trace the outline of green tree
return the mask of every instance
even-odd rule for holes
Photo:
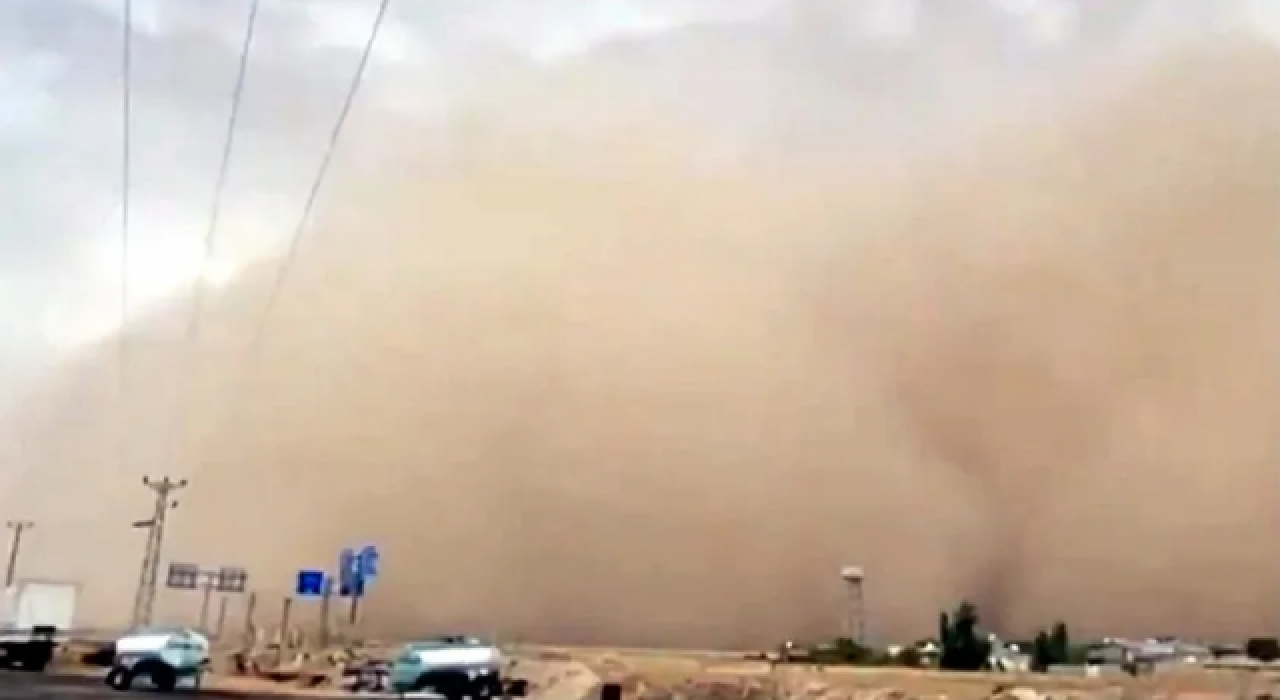
[[[1071,657],[1071,646],[1069,634],[1066,624],[1062,621],[1058,621],[1054,625],[1050,634],[1050,641],[1052,653],[1053,664],[1058,665],[1070,663]]]
[[[983,669],[987,664],[991,649],[989,640],[979,626],[980,620],[976,606],[968,602],[962,602],[950,615],[942,613],[939,619],[939,642],[940,648],[939,667],[946,670],[975,671]]]
[[[1247,656],[1252,659],[1264,662],[1272,662],[1280,659],[1280,641],[1275,638],[1250,638],[1245,645],[1245,651]]]
[[[1048,633],[1041,630],[1035,637],[1031,647],[1031,654],[1030,667],[1033,672],[1042,673],[1047,671],[1049,666],[1053,664],[1053,644]]]
[[[1065,623],[1060,621],[1055,623],[1049,632],[1042,630],[1037,634],[1032,644],[1031,653],[1031,666],[1033,671],[1040,672],[1047,671],[1050,666],[1071,663],[1073,654],[1068,631]]]

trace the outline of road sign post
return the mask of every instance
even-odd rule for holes
[[[328,643],[332,611],[332,600],[333,596],[349,598],[348,624],[355,625],[358,621],[360,604],[369,583],[375,579],[380,570],[380,553],[374,545],[367,545],[361,548],[344,548],[339,553],[336,576],[331,576],[321,569],[298,570],[295,583],[295,591],[298,599],[319,598],[321,605],[321,617],[320,634],[323,645]]]
[[[243,643],[246,649],[253,649],[257,641],[257,628],[255,624],[255,617],[257,606],[257,597],[256,593],[250,592],[246,604],[246,609],[243,630]]]
[[[295,590],[297,596],[304,599],[317,597],[321,598],[320,623],[320,642],[321,646],[327,646],[329,642],[330,611],[333,583],[332,577],[322,570],[300,570],[297,575]]]
[[[358,584],[352,598],[352,607],[350,624],[354,626],[358,620],[359,601],[365,594],[368,584],[374,580],[378,574],[379,560],[379,553],[376,547],[372,545],[365,545],[358,554],[358,567],[359,573]]]
[[[292,596],[286,596],[282,602],[279,635],[279,649],[286,649],[290,648],[290,637],[289,630],[293,601]]]
[[[352,548],[346,548],[341,551],[339,559],[340,573],[340,590],[339,595],[350,598],[348,617],[348,624],[353,627],[358,619],[359,601],[362,591],[361,563],[359,555]]]
[[[206,575],[203,578],[202,596],[198,628],[203,631],[209,632],[208,623],[209,608],[215,584],[215,577]],[[206,574],[209,572],[201,572]]]
[[[331,639],[331,609],[333,593],[333,582],[332,577],[326,577],[323,583],[323,591],[321,597],[321,616],[319,633],[321,647],[327,647],[330,643]]]
[[[228,612],[228,603],[229,599],[226,595],[220,598],[216,625],[213,630],[213,638],[218,640],[222,638]]]
[[[348,548],[341,550],[339,558],[339,596],[351,598],[347,623],[353,626],[358,622],[360,603],[365,594],[368,583],[378,575],[380,555],[376,547],[372,545],[367,545],[358,550]]]

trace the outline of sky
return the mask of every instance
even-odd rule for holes
[[[652,109],[664,119],[712,124],[720,149],[704,144],[704,159],[727,158],[767,142],[789,157],[839,159],[831,143],[849,144],[845,124],[861,119],[858,152],[933,149],[960,127],[955,114],[1008,104],[1065,89],[1080,66],[1160,45],[1173,37],[1195,37],[1238,28],[1269,37],[1280,35],[1280,0],[1234,0],[1209,4],[1192,0],[956,0],[944,4],[889,0],[850,4],[827,0],[545,0],[393,0],[329,179],[359,178],[363,168],[382,167],[387,126],[426,125],[415,137],[447,156],[450,131],[476,115],[510,126],[517,140],[530,129],[604,130]],[[0,410],[17,402],[34,380],[92,342],[164,305],[189,303],[198,280],[215,295],[245,264],[281,253],[299,226],[304,202],[379,5],[377,0],[263,0],[211,256],[203,254],[250,0],[134,0],[130,206],[127,250],[122,227],[122,0],[11,0],[0,4],[0,155],[0,207],[5,223],[0,244]],[[322,190],[318,210],[342,192]]]
[[[1159,27],[1204,30],[1207,13],[1219,18],[1275,16],[1277,0],[1215,3],[1217,10],[1179,0],[1128,3],[1122,10],[1102,11],[1087,0],[968,0],[924,9],[909,0],[878,0],[847,8],[829,0],[646,0],[511,2],[504,0],[394,0],[358,106],[366,125],[377,118],[440,120],[475,93],[476,76],[556,65],[608,44],[627,43],[648,51],[678,30],[725,31],[743,65],[731,68],[685,59],[678,71],[739,99],[715,102],[741,111],[742,128],[760,128],[769,111],[740,109],[783,80],[768,73],[810,71],[818,82],[839,69],[840,52],[920,44],[935,48],[977,33],[999,39],[983,50],[1000,53],[1006,70],[1028,63],[1050,65],[1063,47],[1096,36],[1116,46],[1115,37]],[[133,316],[158,300],[182,294],[204,268],[215,285],[248,260],[272,253],[294,231],[314,170],[375,12],[377,0],[264,0],[217,237],[216,259],[201,263],[248,0],[135,0],[129,297]],[[121,30],[124,0],[12,0],[0,6],[0,84],[7,95],[0,113],[0,144],[6,165],[0,203],[7,225],[0,241],[0,298],[8,321],[0,332],[0,397],[28,372],[47,365],[67,349],[109,332],[121,320]],[[660,92],[672,69],[657,65],[636,78],[645,90]],[[862,107],[828,101],[828,114]],[[571,108],[550,117],[569,121]],[[1089,54],[1073,50],[1073,61]]]
[[[1280,0],[985,0],[850,2],[831,0],[568,1],[395,0],[299,262],[288,281],[255,382],[238,384],[240,347],[270,268],[246,265],[278,254],[292,233],[375,12],[377,0],[264,0],[213,261],[201,261],[248,0],[136,0],[129,284],[133,375],[117,397],[111,335],[120,320],[121,0],[14,0],[0,5],[5,230],[0,269],[0,407],[48,379],[4,428],[29,446],[4,506],[43,522],[30,567],[79,581],[136,550],[132,532],[109,531],[146,496],[133,475],[160,468],[196,481],[173,545],[224,561],[252,535],[260,545],[234,555],[274,582],[303,557],[322,557],[353,531],[372,532],[407,561],[432,549],[408,535],[425,502],[443,510],[442,527],[479,528],[492,540],[456,564],[484,586],[453,586],[459,616],[491,596],[519,614],[550,615],[562,598],[600,597],[592,583],[615,539],[683,563],[670,580],[646,580],[638,555],[630,593],[647,606],[678,589],[723,611],[830,572],[851,546],[829,523],[860,533],[868,567],[929,580],[930,591],[901,591],[899,616],[919,614],[924,596],[966,589],[1027,618],[1066,588],[1082,606],[1097,593],[1061,562],[1025,554],[1046,542],[1111,567],[1122,602],[1161,572],[1136,571],[1129,547],[1176,552],[1162,563],[1205,572],[1254,565],[1220,545],[1269,528],[1261,465],[1275,454],[1270,325],[1252,323],[1240,299],[1274,300],[1269,195],[1273,104],[1250,87],[1274,75],[1252,54],[1198,62],[1168,45],[1241,33],[1274,37]],[[737,538],[695,500],[662,512],[629,507],[676,475],[736,502]],[[1115,478],[1128,485],[1158,481],[1232,526],[1202,538],[1180,514],[1128,501],[1141,489],[1105,489]],[[952,519],[900,534],[921,547],[908,558],[867,539],[868,523],[910,506]],[[203,268],[217,300],[201,347],[154,342],[159,329],[182,337],[188,288]],[[693,545],[721,539],[724,562],[756,573],[751,594],[723,600]],[[1134,513],[1120,538],[1053,541],[1086,510]],[[951,562],[967,540],[996,542],[1023,525],[1033,533],[1010,548],[990,544],[991,562]],[[1149,620],[1204,593],[1192,581],[1134,613]],[[578,559],[538,558],[563,540],[559,527],[592,534]],[[503,589],[511,564],[544,577],[539,593]],[[432,573],[406,568],[382,590],[406,597]],[[778,624],[830,622],[816,607],[775,611]],[[1189,299],[1173,272],[1201,280],[1201,299]],[[83,544],[74,533],[103,531],[117,538]],[[314,489],[279,499],[264,487]],[[214,526],[234,510],[241,532]],[[570,626],[591,627],[591,605]],[[1015,342],[987,343],[992,327]],[[377,486],[383,500],[350,496]],[[480,502],[446,498],[459,487]],[[1257,619],[1242,603],[1232,620]]]

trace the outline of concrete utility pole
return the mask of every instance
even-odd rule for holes
[[[166,476],[158,481],[144,476],[141,483],[155,493],[153,516],[148,520],[134,522],[134,527],[148,529],[148,539],[144,553],[135,600],[132,621],[134,627],[151,625],[160,566],[167,512],[177,506],[177,502],[173,497],[174,493],[188,485],[188,481],[184,479],[176,481]]]
[[[5,587],[8,588],[14,584],[16,577],[23,535],[28,530],[34,527],[34,523],[30,521],[12,520],[6,522],[6,527],[12,531],[9,553],[5,577]]]

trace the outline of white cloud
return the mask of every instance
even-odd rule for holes
[[[0,94],[6,96],[0,102],[0,143],[7,141],[22,141],[30,137],[32,133],[41,129],[54,117],[53,113],[58,107],[55,99],[48,91],[48,86],[65,68],[65,60],[55,52],[37,51],[22,55],[6,57],[0,65]]]
[[[359,111],[367,116],[393,111],[445,120],[452,104],[504,113],[505,119],[578,128],[591,120],[518,81],[496,98],[483,87],[522,71],[543,76],[554,63],[608,61],[607,74],[626,78],[604,84],[614,94],[715,124],[733,153],[768,138],[794,149],[821,146],[821,129],[853,117],[893,126],[876,99],[920,100],[922,114],[939,113],[924,88],[931,81],[955,86],[952,76],[988,71],[977,83],[998,91],[1005,69],[1024,83],[1034,66],[1027,53],[1005,54],[964,33],[992,21],[1030,48],[1050,46],[1069,58],[1075,41],[1086,39],[1082,12],[1114,12],[1116,43],[1173,31],[1200,32],[1206,15],[1278,37],[1280,0],[1220,0],[1212,5],[1166,0],[1082,4],[1071,0],[880,0],[858,3],[812,0],[394,0]],[[119,230],[108,210],[118,188],[118,64],[122,0],[10,0],[0,6],[0,145],[8,160],[0,175],[0,203],[9,225],[0,239],[0,279],[23,279],[24,295],[43,289],[44,303],[3,310],[7,317],[45,327],[55,346],[111,332]],[[185,289],[201,274],[199,255],[220,146],[221,126],[250,0],[133,0],[138,49],[137,207],[132,289],[142,307]],[[226,230],[238,233],[221,246],[220,266],[236,268],[277,248],[291,232],[320,150],[376,10],[378,0],[264,0],[245,111],[228,194]],[[858,70],[860,52],[888,43],[926,58],[889,62],[871,74]],[[969,51],[933,57],[948,41]],[[618,41],[642,48],[631,54],[612,51]],[[526,95],[540,95],[544,103],[511,105]],[[982,18],[967,24],[954,19],[967,14]],[[32,342],[32,357],[45,347]],[[881,74],[900,70],[901,80]]]
[[[1075,38],[1079,16],[1079,5],[1071,0],[995,0],[996,4],[1016,18],[1031,41],[1043,44],[1055,45],[1068,42]]]

